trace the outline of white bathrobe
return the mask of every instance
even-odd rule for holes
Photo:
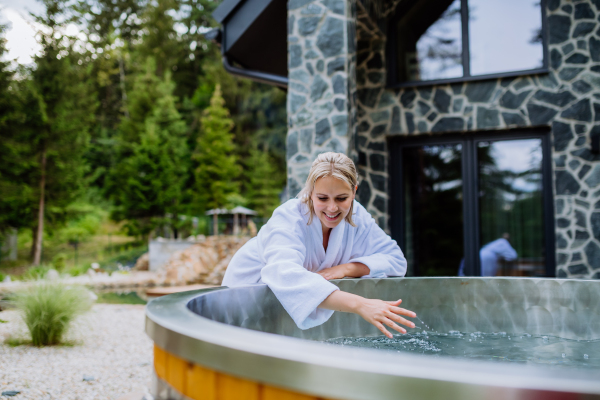
[[[382,278],[392,276],[404,276],[406,272],[406,261],[400,247],[375,222],[371,215],[358,202],[354,201],[353,207],[355,228],[343,220],[331,232],[326,252],[323,246],[323,236],[321,223],[318,217],[314,216],[311,225],[307,225],[309,216],[307,206],[297,199],[291,199],[276,209],[266,225],[262,227],[257,236],[245,244],[233,257],[226,271],[222,285],[230,287],[261,283],[267,284],[300,329],[307,329],[322,324],[330,318],[334,311],[317,308],[338,287],[329,282],[316,272],[345,263],[360,262],[369,267],[371,273],[362,278]]]

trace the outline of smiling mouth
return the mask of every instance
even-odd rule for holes
[[[330,215],[326,213],[323,213],[326,217],[327,220],[332,221],[336,220],[338,218],[341,213],[337,213],[337,214]]]

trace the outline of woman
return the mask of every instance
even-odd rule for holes
[[[415,313],[398,307],[402,300],[391,302],[365,298],[342,291],[327,280],[347,277],[380,278],[391,276],[404,276],[406,271],[406,261],[399,247],[375,222],[368,212],[355,199],[357,184],[357,173],[353,162],[344,154],[329,152],[319,155],[313,163],[304,188],[296,199],[290,200],[276,209],[267,224],[263,226],[257,236],[244,245],[233,257],[224,276],[223,285],[231,287],[260,283],[267,284],[300,329],[306,329],[322,324],[330,318],[334,311],[340,311],[356,313],[375,326],[388,337],[392,337],[386,326],[403,334],[407,331],[398,324],[414,327],[414,323],[400,316],[416,317]]]

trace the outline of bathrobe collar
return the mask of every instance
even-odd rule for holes
[[[317,216],[313,214],[313,219],[309,231],[314,244],[314,246],[319,264],[318,270],[335,266],[334,264],[339,257],[339,253],[343,251],[342,244],[347,223],[348,222],[344,219],[331,231],[329,239],[327,251],[324,250],[323,245],[323,234],[321,221]]]

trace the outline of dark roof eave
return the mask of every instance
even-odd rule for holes
[[[213,11],[212,16],[215,20],[222,24],[225,19],[233,12],[238,5],[245,0],[225,0]]]
[[[289,80],[288,77],[267,73],[236,67],[231,64],[227,56],[225,54],[222,59],[225,70],[231,74],[234,75],[250,79],[259,82],[278,86],[287,89]]]

